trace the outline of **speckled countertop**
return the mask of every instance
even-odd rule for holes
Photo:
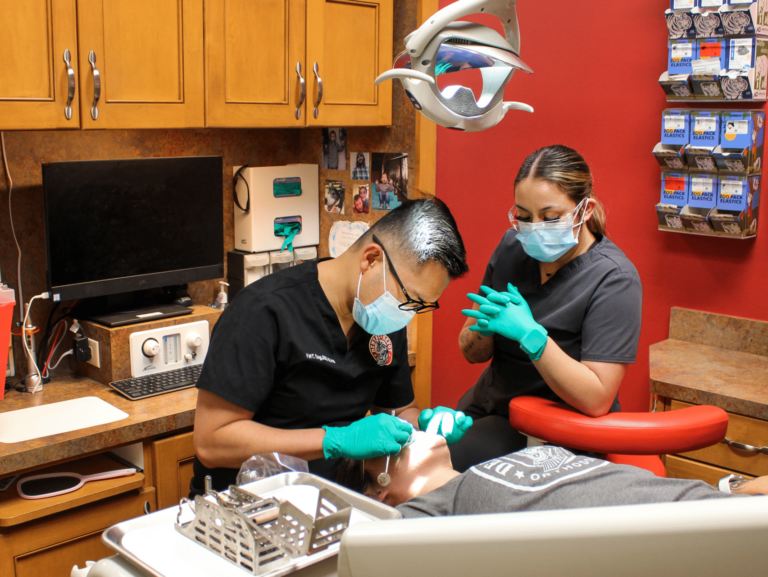
[[[108,424],[13,444],[0,443],[0,479],[17,471],[34,469],[50,464],[105,451],[111,448],[136,442],[188,428],[193,425],[197,395],[197,388],[191,388],[138,401],[129,401],[107,386],[84,377],[58,378],[45,386],[42,392],[33,395],[15,392],[8,393],[0,402],[0,413],[94,395],[102,399],[128,414],[128,418]]]
[[[652,393],[690,403],[713,405],[732,413],[768,420],[768,357],[680,340],[670,339],[650,346],[650,389]]]

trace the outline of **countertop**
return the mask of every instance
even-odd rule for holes
[[[650,389],[652,393],[694,404],[704,404],[717,406],[728,412],[768,421],[768,357],[764,356],[675,339],[670,339],[650,346]]]
[[[0,443],[0,478],[18,471],[32,470],[51,464],[101,452],[116,447],[175,432],[193,426],[198,389],[192,388],[165,394],[138,401],[130,401],[109,387],[85,377],[68,376],[54,379],[40,393],[32,394],[10,392],[0,402],[0,413],[89,396],[96,396],[127,413],[130,417],[113,423],[12,444]]]

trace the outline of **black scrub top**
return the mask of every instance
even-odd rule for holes
[[[349,346],[336,315],[318,280],[317,262],[311,261],[267,276],[243,289],[223,313],[213,329],[210,345],[197,387],[211,392],[253,413],[253,420],[267,426],[285,429],[319,428],[324,425],[344,425],[363,418],[372,405],[388,409],[404,407],[414,400],[408,360],[406,328],[389,335],[370,335],[360,328]],[[214,489],[223,490],[236,481],[237,469],[208,469],[195,457],[192,494],[203,491],[205,475],[211,475]],[[310,462],[310,471],[330,478],[335,475],[335,463],[319,460]]]
[[[491,256],[482,284],[498,291],[507,291],[507,282],[516,286],[529,305],[534,319],[548,331],[548,335],[571,357],[578,361],[591,361],[611,363],[635,363],[641,324],[642,287],[636,268],[618,247],[605,236],[599,235],[589,250],[560,268],[546,283],[542,284],[538,261],[527,255],[513,230],[509,228]],[[491,364],[484,370],[474,388],[472,405],[484,413],[509,417],[509,400],[517,396],[530,395],[563,402],[551,389],[516,341],[494,335],[494,352]],[[621,410],[616,398],[610,412]]]

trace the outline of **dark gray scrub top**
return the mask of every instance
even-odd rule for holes
[[[525,253],[515,231],[509,229],[491,256],[482,284],[499,291],[507,291],[507,282],[516,286],[529,305],[535,320],[546,328],[550,337],[574,360],[613,363],[635,363],[641,324],[642,287],[636,268],[618,247],[605,236],[599,235],[588,251],[566,264],[542,286],[538,262]],[[484,370],[474,388],[473,405],[486,413],[509,417],[509,400],[517,396],[531,395],[562,402],[546,383],[517,342],[494,334],[494,352],[491,364]],[[612,412],[620,410],[617,398],[611,408]]]

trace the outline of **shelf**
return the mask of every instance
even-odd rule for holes
[[[723,238],[735,240],[747,240],[756,238],[756,234],[744,237],[743,236],[720,234],[710,234],[701,232],[697,232],[681,230],[675,230],[660,228],[658,228],[659,231],[689,235],[703,236],[713,238]]]
[[[713,103],[730,104],[739,104],[760,103],[765,104],[768,100],[768,99],[740,99],[736,100],[720,99],[672,99],[666,98],[667,103],[704,103],[709,104]]]

